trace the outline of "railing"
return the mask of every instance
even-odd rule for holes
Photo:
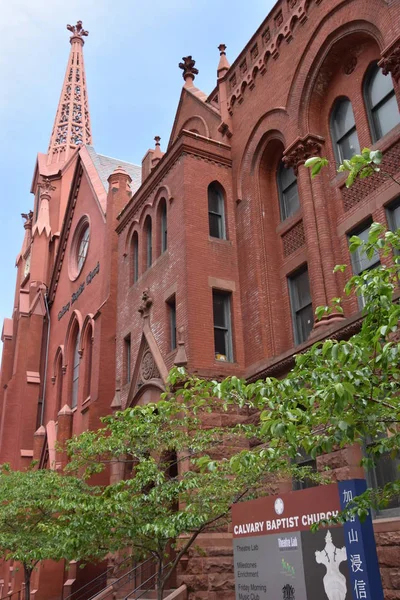
[[[141,588],[156,578],[157,574],[156,572],[143,582],[137,587],[129,592],[122,600],[128,600],[131,598],[138,600],[143,597],[146,593],[155,588],[155,586],[151,585],[147,587],[141,591]],[[164,569],[171,565],[173,561],[171,561],[166,565],[164,565]]]
[[[152,557],[136,565],[130,570],[111,583],[102,590],[97,592],[87,600],[94,600],[98,598],[102,600],[106,600],[114,598],[114,593],[130,583],[132,580],[134,583],[134,589],[130,591],[126,597],[128,599],[136,590],[141,588],[146,583],[154,578],[156,574],[152,574],[149,578],[137,585],[137,580],[143,576],[143,569],[154,567],[154,560]],[[144,591],[148,591],[149,588]]]
[[[12,593],[10,592],[4,596],[1,597],[0,600],[22,600],[22,595],[24,591],[25,590],[19,590]]]
[[[131,561],[131,557],[129,557],[117,565],[114,565],[110,567],[105,571],[63,599],[66,600],[79,600],[83,597],[87,597],[88,594],[91,594],[91,597],[94,597],[107,587],[107,580],[110,574],[114,571],[120,569],[123,565],[129,561]],[[0,600],[4,600],[1,597]],[[20,600],[19,598],[15,600]]]

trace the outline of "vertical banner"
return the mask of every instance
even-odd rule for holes
[[[373,529],[371,514],[361,523],[358,517],[352,517],[350,521],[346,521],[343,527],[345,532],[345,537],[347,552],[347,558],[353,595],[354,600],[384,600]],[[366,489],[366,482],[362,479],[353,479],[355,480],[341,481],[338,483],[340,498],[341,510],[344,510],[349,503],[357,496],[363,493]]]

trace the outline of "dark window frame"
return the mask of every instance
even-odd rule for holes
[[[364,100],[367,111],[368,119],[370,127],[372,143],[375,143],[388,134],[390,130],[384,134],[382,132],[381,125],[377,116],[379,109],[386,105],[391,98],[396,97],[395,89],[392,82],[392,90],[387,93],[380,101],[373,105],[371,95],[371,90],[373,81],[380,70],[377,61],[369,66],[365,79],[363,89]],[[390,73],[383,77],[387,77],[392,80]]]
[[[131,367],[131,334],[126,335],[124,338],[124,383],[128,385],[131,381],[132,376]]]
[[[177,338],[176,315],[176,298],[175,294],[169,298],[166,302],[168,310],[169,335],[169,348],[171,352],[177,349]]]
[[[149,269],[152,265],[153,242],[152,241],[152,222],[151,217],[147,216],[145,224],[146,246],[146,269]]]
[[[300,467],[309,466],[313,472],[318,472],[317,465],[317,460],[312,458],[302,450],[297,450],[301,456],[296,457],[293,461],[293,463]],[[317,485],[319,484],[307,478],[303,479],[305,480],[293,479],[292,484],[293,491],[297,491],[301,490],[319,486]]]
[[[398,468],[400,465],[400,455],[393,459],[388,452],[371,458],[374,460],[374,466],[365,469],[366,478],[368,487],[373,489],[380,488],[387,483],[398,480],[400,477],[400,472]],[[380,518],[389,518],[398,517],[400,514],[400,496],[392,499],[388,507],[378,510],[373,510],[373,516]],[[398,475],[393,477],[387,478],[382,476],[385,460],[389,460],[390,464],[390,468],[392,471],[392,475]],[[365,440],[363,451],[365,457],[367,454],[367,448],[375,443],[373,440]]]
[[[311,326],[309,329],[308,335],[304,336],[301,334],[303,333],[299,326],[299,316],[301,312],[306,314],[306,309],[310,307],[313,315],[313,310],[311,290],[310,282],[308,274],[308,267],[306,263],[287,277],[289,290],[291,315],[295,345],[298,345],[304,342],[308,339],[314,323],[314,315],[313,317]],[[296,282],[303,273],[307,272],[309,292],[310,302],[301,306],[297,306],[296,296],[297,294]],[[303,324],[305,330],[309,328]]]
[[[286,168],[283,162],[280,160],[277,171],[276,176],[279,200],[280,213],[281,221],[284,221],[296,213],[300,208],[300,201],[297,178],[294,172],[293,168]],[[281,174],[292,171],[294,176],[294,180],[284,187]],[[295,201],[289,200],[287,196],[288,192],[296,187],[296,192]]]
[[[216,289],[212,289],[213,315],[214,347],[214,355],[216,360],[230,362],[234,362],[233,343],[232,312],[232,292]],[[224,324],[216,324],[216,302],[218,299],[222,300]],[[223,332],[223,341],[225,352],[219,352],[223,348],[218,348],[219,342],[216,338],[220,337],[220,332]]]
[[[209,184],[207,191],[208,209],[209,236],[215,239],[227,240],[225,207],[225,195],[222,186],[217,182],[213,182]],[[211,193],[214,193],[217,199],[218,206],[215,211],[215,207],[210,206],[212,199]],[[217,233],[214,228],[215,222],[217,225]]]
[[[168,246],[168,241],[167,218],[167,208],[166,201],[162,200],[160,211],[160,244],[161,254],[167,250]]]
[[[75,409],[78,405],[79,393],[79,387],[80,355],[79,351],[80,337],[80,333],[78,330],[75,336],[72,357],[71,391],[71,409]]]
[[[364,271],[368,271],[373,269],[377,267],[380,263],[380,258],[378,253],[378,260],[372,263],[365,268],[357,268],[359,264],[361,266],[362,257],[361,259],[358,248],[355,253],[348,253],[350,254],[352,270],[354,275],[361,275]],[[372,220],[370,217],[368,220],[364,221],[351,231],[347,233],[348,243],[352,236],[359,236],[366,231],[368,231],[372,224]],[[357,298],[359,309],[362,310],[364,306],[364,296],[358,296]]]
[[[342,163],[345,160],[351,158],[351,156],[345,156],[343,150],[342,144],[347,139],[355,132],[357,134],[358,150],[355,154],[359,153],[360,147],[354,112],[351,101],[348,97],[343,96],[336,99],[333,105],[330,120],[330,133],[335,157],[338,163]],[[349,103],[353,114],[353,125],[343,134],[339,136],[335,124],[335,117],[338,112],[340,106],[346,102]]]
[[[132,233],[131,248],[132,272],[132,284],[134,284],[138,281],[139,277],[139,236],[136,231]]]

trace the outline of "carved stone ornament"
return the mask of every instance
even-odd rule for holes
[[[186,78],[190,78],[194,80],[196,74],[197,75],[198,74],[198,70],[195,66],[195,61],[190,54],[189,56],[185,57],[182,58],[183,63],[179,63],[179,68],[183,70],[182,76],[186,82]]]
[[[24,227],[25,229],[29,229],[32,227],[33,211],[29,211],[28,213],[21,213],[21,216],[24,220],[25,218]]]
[[[40,183],[38,183],[38,187],[40,188],[41,192],[40,191],[40,196],[46,195],[50,196],[50,193],[56,189],[53,185],[52,187],[51,181],[48,177],[44,177]]]
[[[66,26],[68,30],[72,32],[73,35],[70,37],[79,37],[81,38],[90,35],[88,31],[83,29],[82,25],[82,21],[77,21],[77,24],[74,26],[69,25],[69,24]]]
[[[150,350],[146,350],[142,357],[141,368],[140,368],[142,379],[145,382],[155,378],[160,378],[160,375],[154,360],[154,358]]]
[[[309,135],[295,141],[285,152],[282,161],[286,168],[293,168],[296,174],[297,173],[298,167],[311,157],[320,154],[324,141],[324,139],[318,136]]]
[[[144,318],[148,317],[150,312],[151,307],[153,303],[153,299],[150,293],[150,292],[149,288],[147,288],[143,291],[142,296],[141,303],[138,309],[138,311],[142,316]]]
[[[379,61],[378,66],[382,68],[383,75],[387,75],[390,73],[397,82],[400,78],[400,43],[399,45],[383,56],[381,60]]]

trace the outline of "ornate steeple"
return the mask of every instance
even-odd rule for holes
[[[75,26],[67,25],[67,29],[72,33],[70,39],[71,49],[63,85],[48,149],[47,164],[65,162],[80,145],[92,143],[90,120],[83,54],[84,36],[88,36],[88,32],[82,28],[82,22],[78,21]]]

